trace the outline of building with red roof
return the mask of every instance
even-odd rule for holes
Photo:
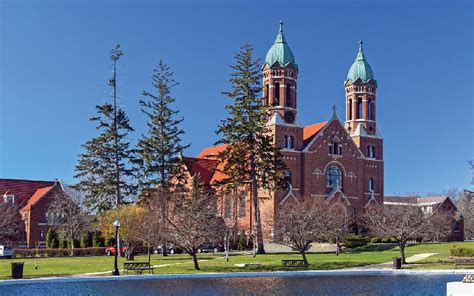
[[[50,227],[47,220],[47,212],[52,199],[58,194],[65,194],[60,181],[43,181],[16,179],[0,179],[0,192],[2,199],[0,202],[9,203],[14,203],[20,212],[22,220],[21,231],[20,235],[21,240],[18,244],[23,244],[32,248],[36,244],[44,244],[46,234]]]
[[[267,126],[274,136],[274,144],[280,149],[288,169],[286,174],[289,178],[288,190],[272,193],[261,190],[262,200],[260,204],[265,240],[272,240],[273,226],[279,207],[290,200],[303,196],[318,199],[324,199],[328,202],[340,205],[345,210],[348,217],[353,217],[371,207],[382,207],[384,198],[384,175],[383,140],[377,128],[376,107],[376,93],[378,85],[371,68],[366,59],[361,42],[355,60],[350,68],[341,91],[346,108],[344,123],[339,119],[334,106],[331,118],[309,125],[304,125],[299,122],[297,87],[299,67],[283,33],[282,23],[273,46],[268,50],[262,70],[262,103],[268,107],[270,112]],[[195,158],[188,158],[190,175],[199,174],[203,182],[211,186],[215,186],[226,177],[222,172],[224,164],[218,162],[217,155],[225,150],[225,146],[207,147]],[[237,202],[232,202],[228,197],[219,197],[220,214],[229,221],[238,216],[238,227],[249,234],[253,232],[252,204],[250,200],[250,190]]]

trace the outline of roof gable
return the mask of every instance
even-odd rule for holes
[[[199,176],[201,180],[205,185],[210,183],[216,169],[218,162],[217,160],[201,158],[185,157],[183,159],[188,172],[192,176]]]
[[[363,154],[343,125],[337,117],[338,116],[333,116],[331,120],[327,122],[313,135],[304,142],[304,146],[303,151],[307,152],[312,150],[311,149],[315,144],[317,140],[325,134],[326,130],[331,130],[331,127],[335,127],[338,133],[340,131],[339,136],[337,136],[338,141],[343,138],[348,144],[352,150],[356,153],[355,157],[363,157]]]
[[[34,205],[51,190],[54,186],[55,185],[51,186],[50,186],[38,189],[35,192],[28,200],[26,204],[23,208],[23,209],[27,209]]]
[[[327,121],[322,121],[324,122],[317,123],[303,127],[303,136],[304,146],[306,146],[306,144],[310,142],[317,133],[324,128],[324,126],[329,122]]]
[[[11,179],[0,179],[0,193],[3,197],[4,194],[13,194],[20,205],[26,203],[27,201],[38,189],[54,185],[56,181],[41,181],[33,180]]]

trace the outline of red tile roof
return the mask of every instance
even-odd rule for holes
[[[23,208],[23,209],[27,209],[29,208],[42,198],[50,189],[54,187],[55,186],[50,186],[42,188],[36,190],[36,191],[28,200],[26,204]]]
[[[200,175],[201,180],[205,185],[210,183],[218,163],[218,161],[213,159],[200,158],[184,157],[184,162],[189,172],[192,176],[196,175]]]
[[[38,189],[54,185],[56,181],[40,181],[32,180],[10,179],[0,179],[0,195],[11,194],[15,196],[15,200],[20,204],[24,204]]]
[[[217,155],[221,152],[225,150],[227,146],[226,144],[223,145],[210,147],[204,148],[201,152],[197,157],[200,158],[217,159]]]
[[[322,122],[303,127],[303,137],[304,145],[305,147],[307,143],[312,140],[312,138],[329,122],[326,121]]]

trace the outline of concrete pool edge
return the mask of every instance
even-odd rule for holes
[[[342,276],[359,276],[363,275],[367,276],[388,275],[411,275],[458,274],[467,274],[474,273],[474,269],[469,269],[461,270],[457,269],[439,270],[390,270],[383,269],[379,270],[327,270],[321,271],[316,270],[300,271],[285,271],[263,272],[243,272],[221,273],[182,274],[146,275],[114,276],[79,276],[55,277],[28,279],[16,279],[0,280],[0,286],[7,286],[18,285],[58,283],[81,282],[125,281],[148,280],[160,280],[212,278],[226,278],[265,277],[282,276],[286,277],[299,276],[333,276],[337,275]]]

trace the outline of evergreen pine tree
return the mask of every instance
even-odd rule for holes
[[[161,204],[161,213],[164,222],[167,214],[170,192],[183,181],[183,174],[182,151],[190,145],[183,146],[181,143],[181,137],[185,132],[180,128],[183,118],[178,117],[179,111],[171,108],[175,100],[171,93],[172,88],[179,84],[173,79],[173,73],[167,65],[161,60],[154,71],[152,78],[153,92],[143,91],[144,99],[140,101],[142,112],[147,116],[148,134],[142,136],[137,145],[137,161],[140,165],[140,185],[142,189],[142,196],[146,199],[149,194],[158,194]],[[162,228],[160,233],[165,234],[166,225],[162,222]],[[163,244],[163,256],[166,256],[166,248]],[[163,237],[161,242],[165,243],[165,238]]]
[[[110,57],[113,67],[113,75],[108,83],[112,90],[112,102],[105,102],[104,104],[96,106],[97,115],[89,120],[97,124],[97,130],[101,131],[98,136],[88,141],[83,145],[84,151],[80,156],[76,169],[76,178],[80,179],[79,183],[74,187],[86,193],[85,205],[93,212],[99,212],[113,208],[121,203],[127,198],[130,199],[133,195],[135,191],[135,187],[133,183],[134,171],[129,162],[134,158],[132,149],[128,140],[128,133],[134,130],[129,124],[129,120],[124,110],[117,106],[117,62],[123,54],[118,44],[110,53]]]
[[[138,159],[141,165],[141,185],[146,195],[148,190],[158,188],[163,192],[170,190],[172,178],[176,178],[182,181],[182,151],[188,147],[181,144],[181,137],[185,132],[180,128],[183,118],[178,117],[179,110],[173,110],[171,105],[176,101],[171,95],[171,89],[179,84],[173,78],[173,73],[170,69],[164,62],[160,60],[158,65],[154,71],[152,78],[153,92],[142,91],[145,99],[140,101],[142,112],[147,116],[148,134],[142,136],[138,143],[137,153]]]
[[[222,121],[216,133],[222,137],[216,144],[227,144],[226,149],[218,155],[225,164],[223,171],[227,177],[223,182],[223,186],[227,184],[235,188],[236,184],[244,186],[249,184],[251,189],[255,227],[257,253],[264,253],[263,237],[259,203],[259,189],[269,189],[274,190],[280,187],[284,181],[284,170],[285,166],[281,158],[281,153],[274,145],[274,140],[266,126],[268,110],[262,103],[260,97],[261,88],[260,83],[261,78],[260,61],[252,58],[253,49],[251,45],[245,44],[240,48],[240,52],[235,55],[236,64],[232,66],[233,72],[230,79],[232,90],[222,93],[232,100],[232,104],[225,106],[230,115]]]

